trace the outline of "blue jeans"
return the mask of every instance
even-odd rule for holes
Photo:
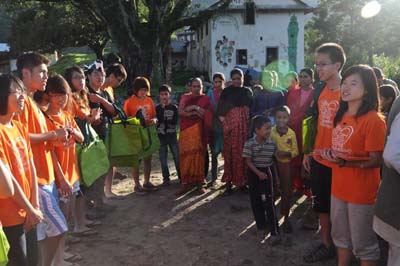
[[[163,180],[165,181],[169,181],[171,179],[169,178],[170,174],[168,164],[168,145],[173,157],[173,158],[178,177],[180,179],[179,155],[178,141],[177,140],[176,134],[172,134],[162,135],[159,134],[160,146],[159,152],[159,156],[161,164]]]

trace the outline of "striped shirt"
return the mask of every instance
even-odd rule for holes
[[[260,168],[264,168],[272,165],[273,163],[273,156],[276,150],[276,144],[271,141],[272,140],[267,140],[263,143],[258,143],[255,138],[255,136],[247,141],[246,142],[243,149],[242,156],[244,158],[251,158],[251,160],[255,167]]]

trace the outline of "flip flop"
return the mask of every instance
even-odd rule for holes
[[[70,235],[68,235],[67,239],[67,243],[70,244],[75,244],[81,242],[81,238]]]
[[[91,221],[85,224],[85,225],[89,227],[102,225],[102,222],[98,220],[91,220]]]
[[[94,235],[98,234],[98,231],[90,228],[81,232],[73,232],[72,235],[81,237],[85,237]]]
[[[73,255],[67,258],[63,258],[67,261],[73,263],[79,261],[83,260],[82,259],[82,256],[78,254],[70,254]]]

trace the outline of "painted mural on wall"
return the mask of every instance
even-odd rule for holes
[[[290,19],[290,20],[287,31],[288,35],[288,58],[289,56],[290,67],[292,71],[296,71],[297,67],[297,47],[299,28],[297,18],[295,15],[292,15]]]
[[[223,36],[222,39],[217,41],[216,44],[215,49],[216,61],[221,65],[224,67],[228,67],[228,64],[232,62],[232,58],[234,54],[234,51],[235,41],[231,41],[225,36]]]

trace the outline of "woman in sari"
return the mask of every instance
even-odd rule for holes
[[[227,183],[226,188],[226,194],[229,195],[232,191],[232,184],[241,189],[245,189],[247,172],[246,164],[242,156],[243,147],[248,135],[249,111],[252,104],[252,92],[249,88],[243,87],[243,72],[239,69],[233,69],[230,74],[232,83],[229,87],[225,88],[221,94],[217,110],[217,113],[223,126],[223,135],[224,141],[223,145],[224,167],[224,173],[222,179],[222,181]]]
[[[294,82],[293,82],[291,87],[288,91],[287,100],[287,105],[291,111],[288,124],[291,129],[295,131],[298,145],[299,155],[291,160],[291,166],[293,182],[293,186],[298,190],[303,190],[303,182],[300,177],[301,176],[302,160],[302,122],[305,115],[305,112],[310,105],[312,101],[314,88],[313,89],[314,74],[313,69],[306,68],[301,70],[299,76],[293,77]],[[299,84],[299,86],[294,85],[293,84]]]
[[[200,78],[194,78],[190,83],[190,93],[183,95],[180,101],[178,112],[181,118],[179,143],[180,163],[182,187],[177,193],[177,195],[183,194],[190,190],[195,185],[200,195],[205,192],[202,186],[205,179],[205,173],[204,164],[206,148],[209,143],[211,138],[210,134],[211,130],[212,120],[211,102],[209,98],[202,93],[203,86]]]

